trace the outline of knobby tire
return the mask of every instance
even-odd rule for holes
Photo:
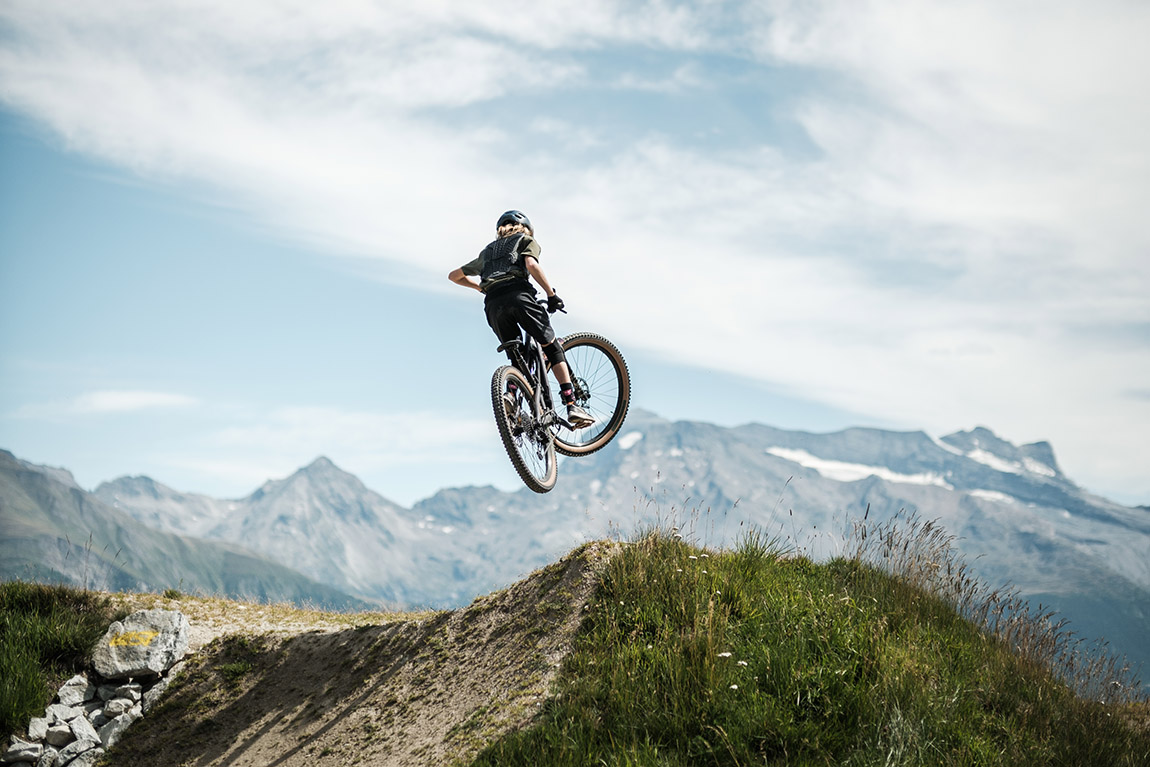
[[[569,456],[582,456],[591,454],[605,447],[619,433],[629,408],[631,391],[629,373],[626,363],[617,347],[603,336],[586,332],[580,332],[563,337],[563,347],[573,379],[576,383],[577,403],[596,418],[596,422],[586,429],[571,430],[561,426],[556,429],[555,448],[559,453]],[[551,379],[553,402],[560,403],[558,385]]]
[[[513,366],[502,366],[494,372],[491,387],[491,394],[494,414],[501,439],[513,466],[527,487],[538,493],[546,493],[554,487],[557,477],[556,449],[550,429],[538,425],[539,415],[534,411],[533,398],[533,389],[523,374]],[[515,412],[509,417],[504,404],[503,396],[509,381],[513,381],[519,390]]]

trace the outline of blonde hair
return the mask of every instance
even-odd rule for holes
[[[497,227],[497,238],[503,238],[515,234],[523,233],[533,237],[531,230],[524,225],[516,222],[517,223],[510,223]]]

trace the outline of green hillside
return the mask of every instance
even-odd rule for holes
[[[949,540],[934,527],[911,522],[909,527],[864,533],[853,556],[822,565],[785,553],[752,535],[734,552],[708,552],[665,534],[649,534],[611,560],[551,699],[533,724],[488,746],[475,763],[481,765],[824,765],[1150,765],[1146,702],[1136,703],[1138,684],[1115,660],[1081,649],[1063,628],[1006,593],[992,592],[972,581],[949,554]],[[1105,692],[1109,702],[1077,696],[1073,690]],[[1067,684],[1051,675],[1051,667],[1067,673]],[[897,573],[894,577],[871,563],[873,559]]]
[[[175,765],[223,758],[296,767],[313,764],[636,765],[698,767],[708,765],[1092,765],[1131,767],[1150,764],[1150,706],[1135,675],[1106,653],[1082,646],[1056,617],[975,581],[952,555],[949,536],[932,524],[901,518],[884,526],[859,528],[845,546],[848,555],[822,565],[751,534],[733,551],[712,551],[685,542],[675,532],[651,532],[628,544],[592,543],[520,582],[456,611],[388,616],[340,614],[332,626],[321,617],[253,620],[252,607],[214,599],[210,607],[231,629],[201,651],[161,704],[131,729],[110,755],[118,764]],[[6,584],[0,617],[9,639],[35,603],[39,637],[67,632],[68,614],[96,612],[107,622],[106,599],[78,611],[70,605],[87,603],[70,590]],[[44,701],[31,694],[17,706],[6,683],[0,705],[10,726]],[[28,662],[13,651],[21,639],[0,653],[0,681]],[[47,666],[49,678],[83,666],[69,650],[67,667]],[[44,684],[30,679],[23,685],[33,692]],[[54,598],[67,609],[49,609]]]

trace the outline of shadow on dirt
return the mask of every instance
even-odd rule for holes
[[[529,722],[547,694],[551,679],[569,649],[594,583],[594,570],[609,553],[605,544],[591,544],[501,592],[480,598],[464,609],[385,624],[329,633],[307,633],[286,638],[269,635],[224,637],[206,647],[150,713],[134,725],[109,755],[113,763],[129,766],[218,765],[302,766],[330,756],[332,764],[393,765],[440,764],[471,755],[494,737]]]

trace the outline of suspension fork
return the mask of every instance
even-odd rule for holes
[[[509,357],[512,365],[520,371],[534,390],[535,403],[537,412],[542,416],[549,409],[550,393],[549,388],[544,392],[543,387],[547,386],[546,371],[542,368],[543,362],[543,356],[541,348],[528,337],[527,342],[529,346],[525,352],[529,355],[534,353],[538,360],[535,365],[528,364],[524,351],[525,344],[523,339],[514,339],[500,345],[496,351],[505,352]]]

